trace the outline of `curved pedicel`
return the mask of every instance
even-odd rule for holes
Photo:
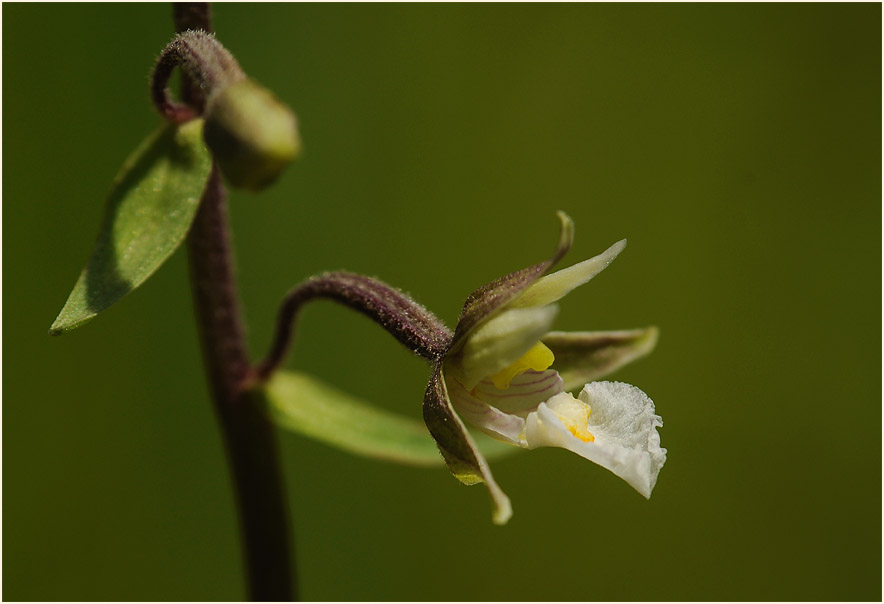
[[[342,304],[367,316],[378,323],[401,343],[415,353],[429,361],[435,361],[443,357],[451,343],[452,333],[438,318],[407,295],[387,284],[373,278],[346,272],[331,272],[312,278],[290,291],[284,299],[278,314],[275,338],[268,355],[256,368],[257,379],[266,379],[282,362],[290,346],[293,335],[294,323],[303,304],[316,299],[328,299]]]

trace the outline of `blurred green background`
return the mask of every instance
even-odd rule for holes
[[[255,355],[267,347],[278,301],[289,287],[324,269],[366,272],[407,290],[453,326],[465,296],[477,285],[546,257],[558,237],[554,210],[566,210],[577,223],[577,241],[566,265],[593,255],[625,236],[631,244],[610,269],[564,303],[556,328],[570,330],[661,327],[657,352],[613,376],[640,386],[656,401],[669,458],[650,502],[609,473],[563,450],[541,449],[492,464],[497,480],[513,500],[515,515],[507,527],[493,527],[485,491],[461,486],[444,470],[418,470],[356,458],[294,435],[281,435],[304,599],[317,600],[879,600],[881,596],[881,28],[880,4],[697,5],[260,5],[218,4],[214,10],[218,35],[247,71],[297,109],[306,155],[262,195],[234,194],[230,200],[242,294]],[[148,73],[172,31],[169,5],[3,4],[3,595],[6,600],[224,600],[244,597],[235,519],[223,452],[203,380],[183,254],[179,253],[144,286],[82,330],[57,339],[45,335],[89,254],[108,187],[126,154],[160,122],[147,101]],[[418,418],[428,369],[370,322],[330,303],[307,308],[289,366],[305,369],[391,410]]]

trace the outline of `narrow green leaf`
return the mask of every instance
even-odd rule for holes
[[[50,335],[59,335],[81,326],[144,282],[174,252],[186,235],[196,212],[211,166],[211,158],[202,141],[202,120],[193,120],[179,126],[167,124],[146,139],[127,160],[115,180],[107,203],[101,229],[88,264],[81,274],[61,312],[49,330]]]
[[[442,467],[444,462],[435,443],[423,422],[398,415],[372,405],[304,373],[277,371],[264,387],[265,396],[276,423],[282,427],[352,453],[413,466]],[[519,449],[481,434],[475,438],[488,458],[502,457]]]

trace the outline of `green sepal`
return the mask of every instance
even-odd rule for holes
[[[517,297],[546,273],[565,256],[572,246],[574,234],[574,225],[570,217],[560,210],[557,214],[560,223],[560,237],[552,256],[547,260],[504,276],[473,291],[468,297],[463,307],[456,329],[451,352],[456,352],[472,331]]]
[[[202,120],[193,120],[180,125],[166,124],[146,139],[126,161],[115,180],[108,198],[101,228],[89,262],[82,272],[62,310],[49,330],[50,335],[60,335],[83,325],[140,285],[169,258],[185,237],[194,217],[211,168],[211,158],[202,140]]]
[[[445,464],[433,440],[422,422],[383,410],[305,373],[278,370],[262,387],[269,409],[276,424],[283,428],[314,439],[354,454],[412,466],[441,467]],[[483,436],[480,445],[489,457],[498,458],[520,450],[518,448]]]
[[[492,504],[492,519],[495,524],[502,525],[507,523],[512,514],[511,504],[509,498],[496,483],[486,460],[469,431],[452,407],[440,364],[438,364],[426,390],[423,407],[424,420],[453,476],[465,485],[485,484]]]
[[[625,365],[650,353],[656,345],[659,333],[658,328],[654,326],[642,329],[600,332],[549,332],[541,340],[553,352],[555,359],[554,366],[564,381],[564,390],[580,389],[585,384],[610,374]]]

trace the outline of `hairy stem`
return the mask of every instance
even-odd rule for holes
[[[335,301],[364,314],[378,323],[406,347],[429,361],[436,361],[444,355],[452,341],[452,333],[438,318],[407,295],[396,289],[376,279],[345,272],[333,272],[314,277],[291,290],[285,297],[278,313],[276,335],[266,358],[256,367],[255,378],[267,379],[283,360],[291,344],[296,317],[304,303],[317,299],[326,299]]]
[[[188,30],[201,30],[212,33],[211,7],[209,3],[197,3],[173,2],[172,7],[176,33],[182,33]],[[201,114],[205,107],[205,97],[200,89],[199,84],[182,73],[182,86],[181,95],[184,102]]]
[[[246,76],[236,60],[212,35],[202,30],[189,30],[175,36],[173,40],[161,53],[154,70],[151,83],[151,98],[158,111],[169,120],[178,123],[192,119],[201,111],[188,104],[176,103],[171,99],[168,88],[168,83],[174,69],[180,66],[183,76],[191,82],[196,82],[200,93],[208,98],[206,102],[211,103],[212,95],[231,84],[244,80]],[[191,96],[195,92],[188,86]]]
[[[295,598],[294,562],[289,545],[290,526],[274,429],[259,399],[245,387],[251,373],[234,276],[225,191],[217,167],[214,167],[187,240],[197,322],[216,414],[224,437],[236,497],[246,567],[249,599],[257,601],[286,601]],[[208,6],[175,6],[176,27],[179,31],[195,26],[211,32]]]

